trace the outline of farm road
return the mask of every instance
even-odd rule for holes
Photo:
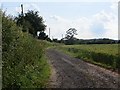
[[[114,72],[109,71],[98,66],[87,63],[79,59],[73,58],[61,52],[54,49],[48,49],[46,52],[46,54],[49,60],[49,62],[52,68],[52,73],[50,81],[49,88],[119,88],[119,84],[120,84],[118,80],[120,80],[119,77],[120,76],[116,73],[112,73]]]

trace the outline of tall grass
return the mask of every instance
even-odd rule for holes
[[[46,85],[50,75],[50,69],[48,64],[44,55],[44,51],[45,47],[47,47],[48,43],[47,45],[46,42],[37,40],[27,33],[23,33],[22,30],[22,28],[17,26],[15,22],[11,17],[5,16],[5,14],[3,14],[2,19],[2,59],[3,63],[2,72],[2,87],[5,88],[37,88],[46,87]]]
[[[79,58],[86,61],[102,66],[106,68],[112,69],[114,70],[118,70],[116,69],[120,68],[120,59],[118,51],[118,44],[101,44],[103,45],[95,44],[97,45],[93,44],[95,45],[68,45],[60,47],[60,49],[61,49],[65,52],[66,52],[71,55],[77,58]]]

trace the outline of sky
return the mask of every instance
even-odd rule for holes
[[[53,38],[61,39],[63,34],[63,38],[65,36],[66,32],[69,28],[73,28],[77,29],[77,34],[78,35],[74,36],[80,39],[86,39],[103,38],[118,39],[118,2],[36,2],[32,1],[34,2],[2,2],[1,5],[2,9],[9,15],[9,14],[15,16],[16,16],[21,13],[20,3],[21,4],[23,4],[24,9],[24,13],[28,12],[26,11],[28,10],[32,10],[39,11],[39,15],[42,16],[44,21],[47,26],[45,31],[48,35],[49,31],[49,27],[50,29],[50,36],[51,40]]]

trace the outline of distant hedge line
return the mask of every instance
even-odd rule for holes
[[[36,88],[45,87],[47,81],[49,77],[50,71],[49,66],[46,61],[43,55],[44,51],[45,43],[41,42],[37,40],[27,33],[23,33],[22,30],[22,28],[17,26],[16,23],[11,17],[7,16],[3,13],[2,18],[2,59],[3,63],[2,72],[2,87],[5,88]]]

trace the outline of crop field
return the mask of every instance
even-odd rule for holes
[[[74,57],[79,58],[88,62],[96,64],[104,67],[107,68],[115,70],[119,68],[120,64],[120,59],[118,49],[119,49],[118,44],[91,44],[87,45],[83,44],[85,45],[63,45],[60,47],[58,48],[65,52],[69,54]]]

